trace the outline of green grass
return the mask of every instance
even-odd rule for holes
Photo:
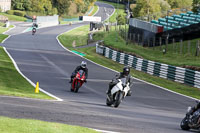
[[[37,120],[25,119],[16,119],[4,117],[0,117],[0,132],[3,133],[97,133],[97,132],[91,129],[78,126],[75,126],[63,124],[50,122],[46,122]]]
[[[154,49],[152,48],[150,48],[139,46],[135,44],[129,44],[127,45],[124,39],[119,36],[120,35],[115,32],[112,32],[108,33],[96,33],[96,35],[94,35],[94,39],[97,40],[101,40],[103,39],[106,46],[112,47],[122,51],[126,51],[128,53],[135,54],[145,59],[154,61],[168,64],[176,66],[186,66],[184,65],[195,66],[200,67],[200,60],[199,62],[200,57],[195,57],[194,55],[190,54],[180,54],[180,52],[177,53],[172,51],[173,47],[172,44],[168,45],[168,52],[165,54],[161,53],[163,52],[157,49],[161,49],[158,47]],[[196,43],[191,43],[191,52],[193,49],[193,53],[196,47]],[[185,42],[183,47],[187,47],[187,42]],[[176,44],[176,47],[180,47],[180,44]],[[113,38],[117,38],[118,39],[113,39]],[[194,40],[193,42],[195,42]],[[164,49],[164,46],[163,47]]]
[[[87,39],[89,31],[89,26],[87,25],[85,26],[79,27],[78,30],[73,30],[69,32],[65,33],[60,36],[59,37],[60,42],[64,45],[62,46],[69,47],[67,48],[73,47],[72,45],[74,41],[76,42],[76,46],[80,46],[88,44],[87,43]]]
[[[182,94],[190,96],[195,98],[200,99],[200,93],[199,89],[189,86],[172,81],[161,78],[154,76],[148,74],[143,72],[137,71],[133,69],[131,69],[131,75],[137,78],[154,84]],[[83,53],[87,55],[85,57],[99,64],[107,67],[117,71],[121,71],[124,66],[118,63],[106,58],[105,57],[95,53],[95,47],[83,48],[78,48],[74,49],[70,47],[70,50],[75,50],[82,53]],[[130,49],[132,49],[133,48],[129,46],[131,45],[126,46],[124,40],[120,37],[118,36],[117,40],[119,41],[115,42],[116,34],[111,34],[112,36],[108,37],[110,38],[107,37],[109,34],[107,35],[103,33],[99,33],[99,35],[95,37],[96,39],[100,40],[100,38],[111,43],[115,43],[111,45],[114,46],[118,46],[118,49],[124,49],[128,51]],[[66,41],[70,38],[76,37],[77,36],[76,33],[81,31],[82,30],[80,29],[84,27],[81,27],[71,31],[71,34],[65,34],[65,36],[62,36],[62,40],[66,40]],[[133,47],[140,47],[137,49],[145,49],[145,50],[147,49],[142,47],[136,46]],[[63,45],[67,48],[69,48],[69,46],[67,45]],[[83,35],[87,33],[82,32]],[[87,36],[85,36],[85,39],[87,39]]]
[[[17,21],[24,21],[28,20],[24,17],[22,17],[14,15],[10,15],[6,13],[0,13],[0,15],[2,15],[8,17],[9,22],[10,20]]]

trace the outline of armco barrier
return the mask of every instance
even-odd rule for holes
[[[198,88],[200,88],[200,72],[184,68],[172,66],[171,65],[163,64],[156,62],[138,58],[134,56],[119,52],[104,46],[100,45],[97,42],[96,47],[96,53],[100,54],[115,61],[120,63],[121,64],[127,65],[139,71],[142,71],[152,75],[167,79],[172,80],[177,82],[182,83]]]

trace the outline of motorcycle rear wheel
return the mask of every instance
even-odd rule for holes
[[[114,107],[117,108],[121,102],[123,97],[123,92],[117,92],[116,97],[116,99],[114,103]]]
[[[186,120],[188,119],[186,117],[181,121],[180,126],[182,130],[189,130],[191,128],[188,126],[188,122]]]

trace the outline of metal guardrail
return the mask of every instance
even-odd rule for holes
[[[115,61],[133,68],[139,71],[142,71],[152,75],[167,79],[174,81],[192,86],[198,88],[200,88],[200,72],[198,71],[194,71],[189,69],[178,67],[173,66],[156,62],[143,59],[130,55],[116,51],[107,47],[100,45],[97,42],[96,47],[96,53],[100,54]]]

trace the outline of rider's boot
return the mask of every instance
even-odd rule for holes
[[[71,80],[70,79],[69,83],[72,83],[72,77]]]
[[[132,92],[130,89],[127,93],[127,96],[131,96]]]
[[[111,96],[111,92],[112,86],[110,84],[109,87],[106,93],[109,97]]]

